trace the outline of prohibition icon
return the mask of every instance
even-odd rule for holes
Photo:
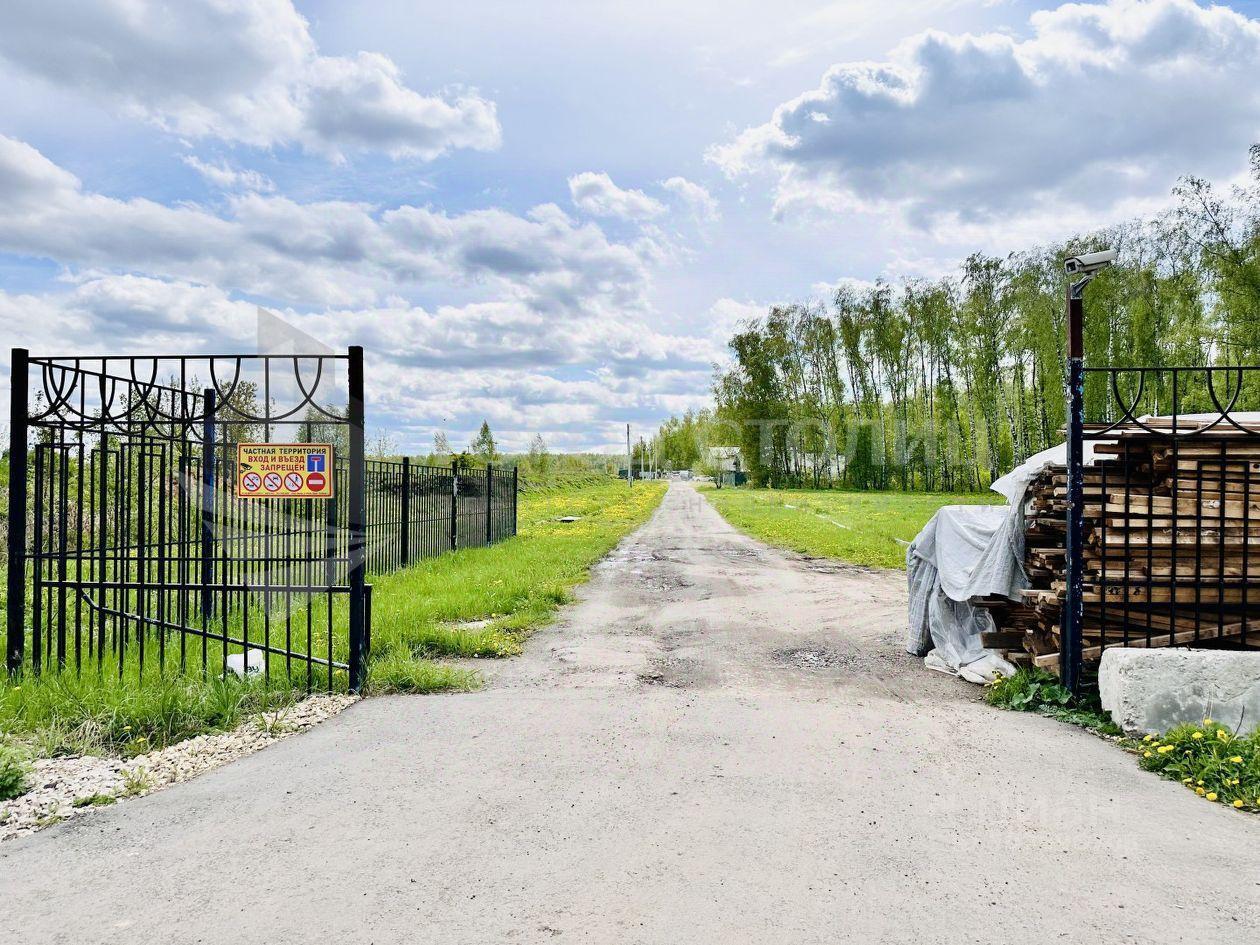
[[[285,476],[284,483],[286,490],[290,492],[297,492],[301,490],[304,484],[302,475],[298,473],[290,473]]]
[[[307,484],[308,488],[314,491],[322,491],[326,483],[325,476],[321,473],[317,472],[313,472],[307,475]]]
[[[264,477],[263,484],[267,492],[275,492],[280,489],[282,482],[280,475],[277,473],[269,473]]]
[[[244,475],[241,480],[242,486],[247,492],[255,492],[261,487],[262,481],[260,476],[256,473],[251,472]]]

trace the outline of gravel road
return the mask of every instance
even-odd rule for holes
[[[1227,942],[1260,941],[1260,821],[1205,802],[1138,769],[1130,757],[1097,738],[1048,720],[988,709],[970,685],[931,673],[900,651],[904,578],[773,551],[733,531],[689,485],[674,483],[656,516],[606,560],[559,622],[534,637],[523,657],[500,664],[487,689],[471,695],[371,698],[318,727],[179,787],[0,845],[0,939],[24,943],[487,943],[523,942],[698,943]]]

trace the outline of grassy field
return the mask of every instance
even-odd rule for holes
[[[623,482],[588,478],[545,485],[534,484],[519,497],[519,535],[492,547],[465,550],[425,560],[392,574],[373,576],[373,645],[369,674],[369,692],[418,692],[476,688],[480,679],[474,670],[440,663],[442,656],[505,656],[518,652],[527,633],[547,622],[598,559],[651,514],[664,492],[663,484],[647,484],[629,491]],[[150,671],[141,681],[128,671],[120,681],[113,666],[100,674],[86,667],[82,673],[50,674],[0,686],[0,746],[8,742],[36,755],[84,753],[139,754],[197,734],[230,728],[251,715],[280,707],[304,696],[304,691],[281,684],[170,673],[163,679]]]
[[[518,536],[493,547],[461,551],[422,561],[413,567],[374,579],[372,687],[409,688],[409,674],[430,665],[425,659],[440,656],[490,657],[516,654],[528,633],[548,621],[558,606],[570,599],[572,588],[586,579],[589,567],[650,516],[664,493],[664,483],[646,483],[631,490],[623,483],[606,480],[595,483],[535,489],[520,496]],[[577,521],[561,522],[564,517],[576,517]]]
[[[769,544],[812,555],[831,557],[855,564],[889,568],[905,568],[905,547],[897,542],[912,540],[940,506],[955,504],[990,504],[1004,501],[995,493],[971,494],[913,493],[824,490],[729,488],[719,489],[707,488],[702,492],[727,520],[742,531]]]

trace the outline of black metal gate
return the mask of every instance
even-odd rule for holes
[[[180,672],[256,675],[288,685],[361,688],[369,641],[370,589],[365,582],[363,349],[352,346],[345,355],[293,356],[261,355],[149,357],[31,357],[22,348],[13,351],[7,592],[7,664],[10,672],[108,671],[121,678]],[[241,498],[236,495],[237,444],[248,441],[331,443],[337,458],[333,499]]]

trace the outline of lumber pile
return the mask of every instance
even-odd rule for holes
[[[1098,661],[1105,646],[1151,647],[1186,646],[1260,647],[1260,436],[1230,428],[1176,441],[1134,426],[1109,433],[1115,440],[1096,444],[1096,462],[1084,469],[1084,592],[1083,649],[1085,662]],[[1066,590],[1067,470],[1059,465],[1042,470],[1030,485],[1026,498],[1025,569],[1033,586],[1017,602],[995,597],[972,601],[990,610],[998,630],[982,637],[985,646],[1002,651],[1009,660],[1059,671],[1060,622]]]

